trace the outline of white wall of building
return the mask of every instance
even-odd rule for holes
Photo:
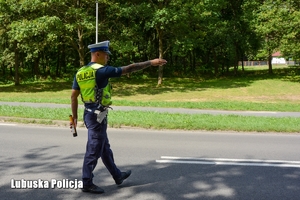
[[[274,57],[272,59],[272,64],[287,64],[286,60],[284,59],[286,58],[282,58]]]

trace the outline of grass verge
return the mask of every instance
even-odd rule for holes
[[[234,131],[277,132],[296,133],[300,132],[300,127],[299,118],[285,117],[281,118],[271,117],[257,117],[249,116],[227,115],[191,114],[185,114],[163,113],[143,111],[110,111],[108,122],[110,127],[118,128],[124,126],[158,129],[170,129],[193,130],[211,130]],[[49,124],[53,124],[53,121],[60,120],[66,122],[70,113],[70,109],[66,108],[35,108],[23,106],[0,106],[0,116],[6,116],[10,117],[10,121],[21,120],[18,118],[27,118],[30,123]],[[80,121],[82,121],[83,109],[79,110]],[[32,118],[39,119],[41,120],[32,120]]]
[[[156,87],[157,82],[157,78],[129,78],[123,77],[119,79],[113,79],[113,99],[114,105],[123,106],[136,106],[169,107],[199,109],[270,111],[277,111],[300,112],[300,94],[296,91],[300,91],[300,71],[299,67],[290,68],[288,67],[274,69],[274,75],[267,74],[267,68],[256,67],[248,71],[247,70],[238,76],[234,76],[204,79],[206,78],[165,78],[161,87]],[[227,115],[195,115],[162,113],[135,111],[112,111],[109,115],[109,126],[114,127],[127,126],[158,129],[210,130],[221,130],[273,132],[300,132],[299,118],[280,118]],[[71,87],[72,83],[67,81],[40,81],[42,82],[26,83],[19,86],[9,85],[0,85],[0,101],[54,103],[70,104]],[[0,116],[7,117],[6,120],[24,123],[57,124],[59,121],[68,122],[68,117],[71,111],[69,108],[34,108],[22,106],[0,106]],[[79,110],[79,116],[82,116],[82,110]]]

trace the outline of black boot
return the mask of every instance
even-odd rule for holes
[[[124,180],[128,178],[131,174],[131,170],[129,170],[125,172],[121,172],[121,177],[117,179],[115,179],[115,183],[118,185],[122,184]]]
[[[93,184],[94,185],[84,186],[83,185],[82,191],[85,192],[95,193],[100,194],[104,193],[104,190],[101,188]]]

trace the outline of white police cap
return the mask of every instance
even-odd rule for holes
[[[88,47],[90,50],[90,52],[94,52],[101,51],[105,52],[109,54],[111,54],[111,52],[109,50],[109,41],[107,40],[108,41],[104,41],[99,43],[88,45]]]

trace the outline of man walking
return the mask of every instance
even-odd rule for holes
[[[104,193],[104,190],[93,183],[93,172],[97,164],[99,158],[101,158],[103,163],[110,173],[118,186],[131,175],[131,171],[121,172],[115,164],[112,152],[107,135],[107,115],[108,109],[112,102],[111,99],[111,86],[109,82],[109,78],[119,77],[125,74],[141,70],[151,66],[160,66],[165,64],[168,62],[163,59],[156,59],[132,64],[120,67],[113,67],[107,65],[110,53],[109,48],[109,41],[104,41],[99,43],[90,45],[88,47],[91,53],[91,62],[79,69],[74,78],[71,97],[71,107],[74,120],[76,125],[78,116],[77,112],[78,108],[78,96],[80,95],[85,107],[83,120],[88,130],[88,137],[82,171],[83,188],[82,189],[83,192],[99,193]]]

